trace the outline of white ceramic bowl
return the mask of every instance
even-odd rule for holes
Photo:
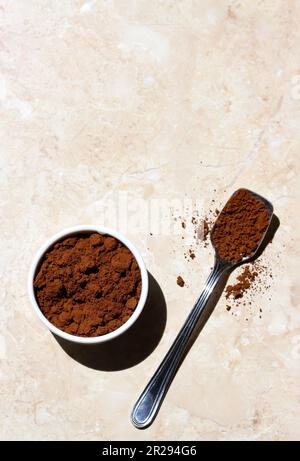
[[[38,251],[34,258],[30,271],[28,281],[28,291],[31,302],[39,318],[50,331],[64,339],[81,344],[93,344],[102,343],[115,338],[119,336],[131,327],[131,326],[137,319],[144,308],[148,293],[148,273],[142,258],[139,252],[133,244],[123,235],[117,231],[100,226],[95,225],[81,225],[65,229],[48,239],[42,247]],[[89,338],[72,335],[61,330],[53,325],[44,315],[40,309],[35,296],[33,282],[38,268],[42,258],[47,250],[57,241],[65,237],[84,232],[93,232],[110,235],[121,241],[132,253],[136,260],[140,270],[141,274],[142,289],[138,304],[133,313],[125,323],[115,330],[104,335]]]

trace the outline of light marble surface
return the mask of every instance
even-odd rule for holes
[[[0,439],[42,439],[113,440],[120,439],[231,440],[300,439],[299,178],[300,67],[299,44],[300,2],[291,0],[244,1],[208,0],[168,0],[4,1],[0,3],[1,215],[1,248],[0,399]],[[126,232],[142,252],[147,266],[159,283],[166,299],[168,316],[165,332],[157,348],[142,362],[131,368],[112,372],[91,369],[70,358],[38,320],[29,302],[26,285],[28,270],[34,254],[46,238],[65,227],[82,223],[109,224],[114,214],[127,207],[118,204],[121,196],[135,206],[125,211],[129,220]],[[133,428],[129,420],[132,405],[171,343],[205,281],[212,263],[212,249],[197,248],[197,259],[189,262],[184,258],[185,244],[178,232],[157,230],[152,237],[137,221],[146,216],[138,208],[166,201],[166,211],[173,200],[200,200],[205,211],[214,197],[220,205],[240,185],[254,189],[272,201],[281,224],[273,242],[263,256],[263,261],[273,268],[273,280],[268,292],[255,295],[253,313],[248,322],[242,308],[236,308],[237,317],[226,312],[224,296],[179,372],[157,419],[151,428],[141,432]],[[177,273],[182,273],[188,286],[180,289],[176,284]],[[165,214],[151,222],[166,222]],[[263,308],[262,319],[258,315],[258,306]]]

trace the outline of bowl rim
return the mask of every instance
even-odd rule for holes
[[[113,339],[119,336],[129,329],[139,316],[145,305],[148,293],[149,282],[147,269],[140,253],[133,243],[124,235],[118,231],[113,229],[98,225],[79,225],[65,228],[48,238],[35,254],[30,269],[28,279],[28,291],[31,302],[36,313],[44,325],[54,334],[66,340],[77,343],[84,344],[96,344],[105,342]],[[35,296],[33,283],[36,271],[45,252],[59,240],[65,237],[80,233],[81,232],[94,232],[109,235],[119,240],[131,251],[137,262],[141,273],[141,279],[142,285],[140,297],[137,306],[132,314],[127,321],[114,331],[101,336],[91,337],[87,338],[74,335],[67,333],[53,325],[43,314],[39,306]]]

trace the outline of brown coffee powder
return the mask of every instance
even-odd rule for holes
[[[44,256],[34,281],[35,293],[40,309],[49,321],[58,328],[70,334],[85,337],[92,337],[106,334],[118,328],[128,320],[137,306],[141,291],[141,275],[137,262],[128,248],[118,240],[110,236],[96,233],[77,235],[63,239],[55,244]]]
[[[220,257],[227,261],[238,262],[244,258],[252,255],[260,242],[269,224],[270,213],[263,201],[246,189],[239,189],[233,195],[226,204],[217,219],[212,234],[212,241]]]
[[[249,289],[251,285],[255,280],[258,275],[258,273],[255,269],[253,270],[250,266],[246,265],[243,269],[241,273],[237,278],[237,282],[235,284],[229,285],[227,286],[225,292],[226,292],[226,296],[227,300],[231,295],[234,299],[237,299],[242,298],[245,292]]]

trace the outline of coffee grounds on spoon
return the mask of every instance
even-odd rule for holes
[[[266,231],[269,224],[270,213],[263,201],[246,189],[238,189],[229,200],[219,215],[213,229],[212,236],[212,241],[220,257],[224,260],[232,262],[240,262],[243,258],[251,256],[254,253]]]
[[[230,304],[225,307],[229,312],[234,305],[239,305],[246,294],[252,301],[256,293],[266,291],[270,286],[270,281],[272,278],[272,274],[269,265],[263,264],[261,260],[256,260],[254,264],[252,263],[245,266],[241,269],[240,273],[232,284],[227,286],[225,295]],[[216,200],[212,200],[211,206],[206,211],[203,218],[200,217],[199,211],[195,210],[192,219],[192,223],[195,227],[194,244],[190,246],[190,249],[184,253],[185,259],[190,260],[190,252],[192,251],[195,256],[199,247],[209,248],[208,237],[215,220],[220,213],[218,209],[214,207]],[[244,191],[251,195],[251,198],[256,196],[246,189],[242,189],[236,192]],[[250,300],[248,299],[248,303],[251,304]],[[218,200],[220,206],[221,202]],[[263,203],[261,200],[259,204]]]

